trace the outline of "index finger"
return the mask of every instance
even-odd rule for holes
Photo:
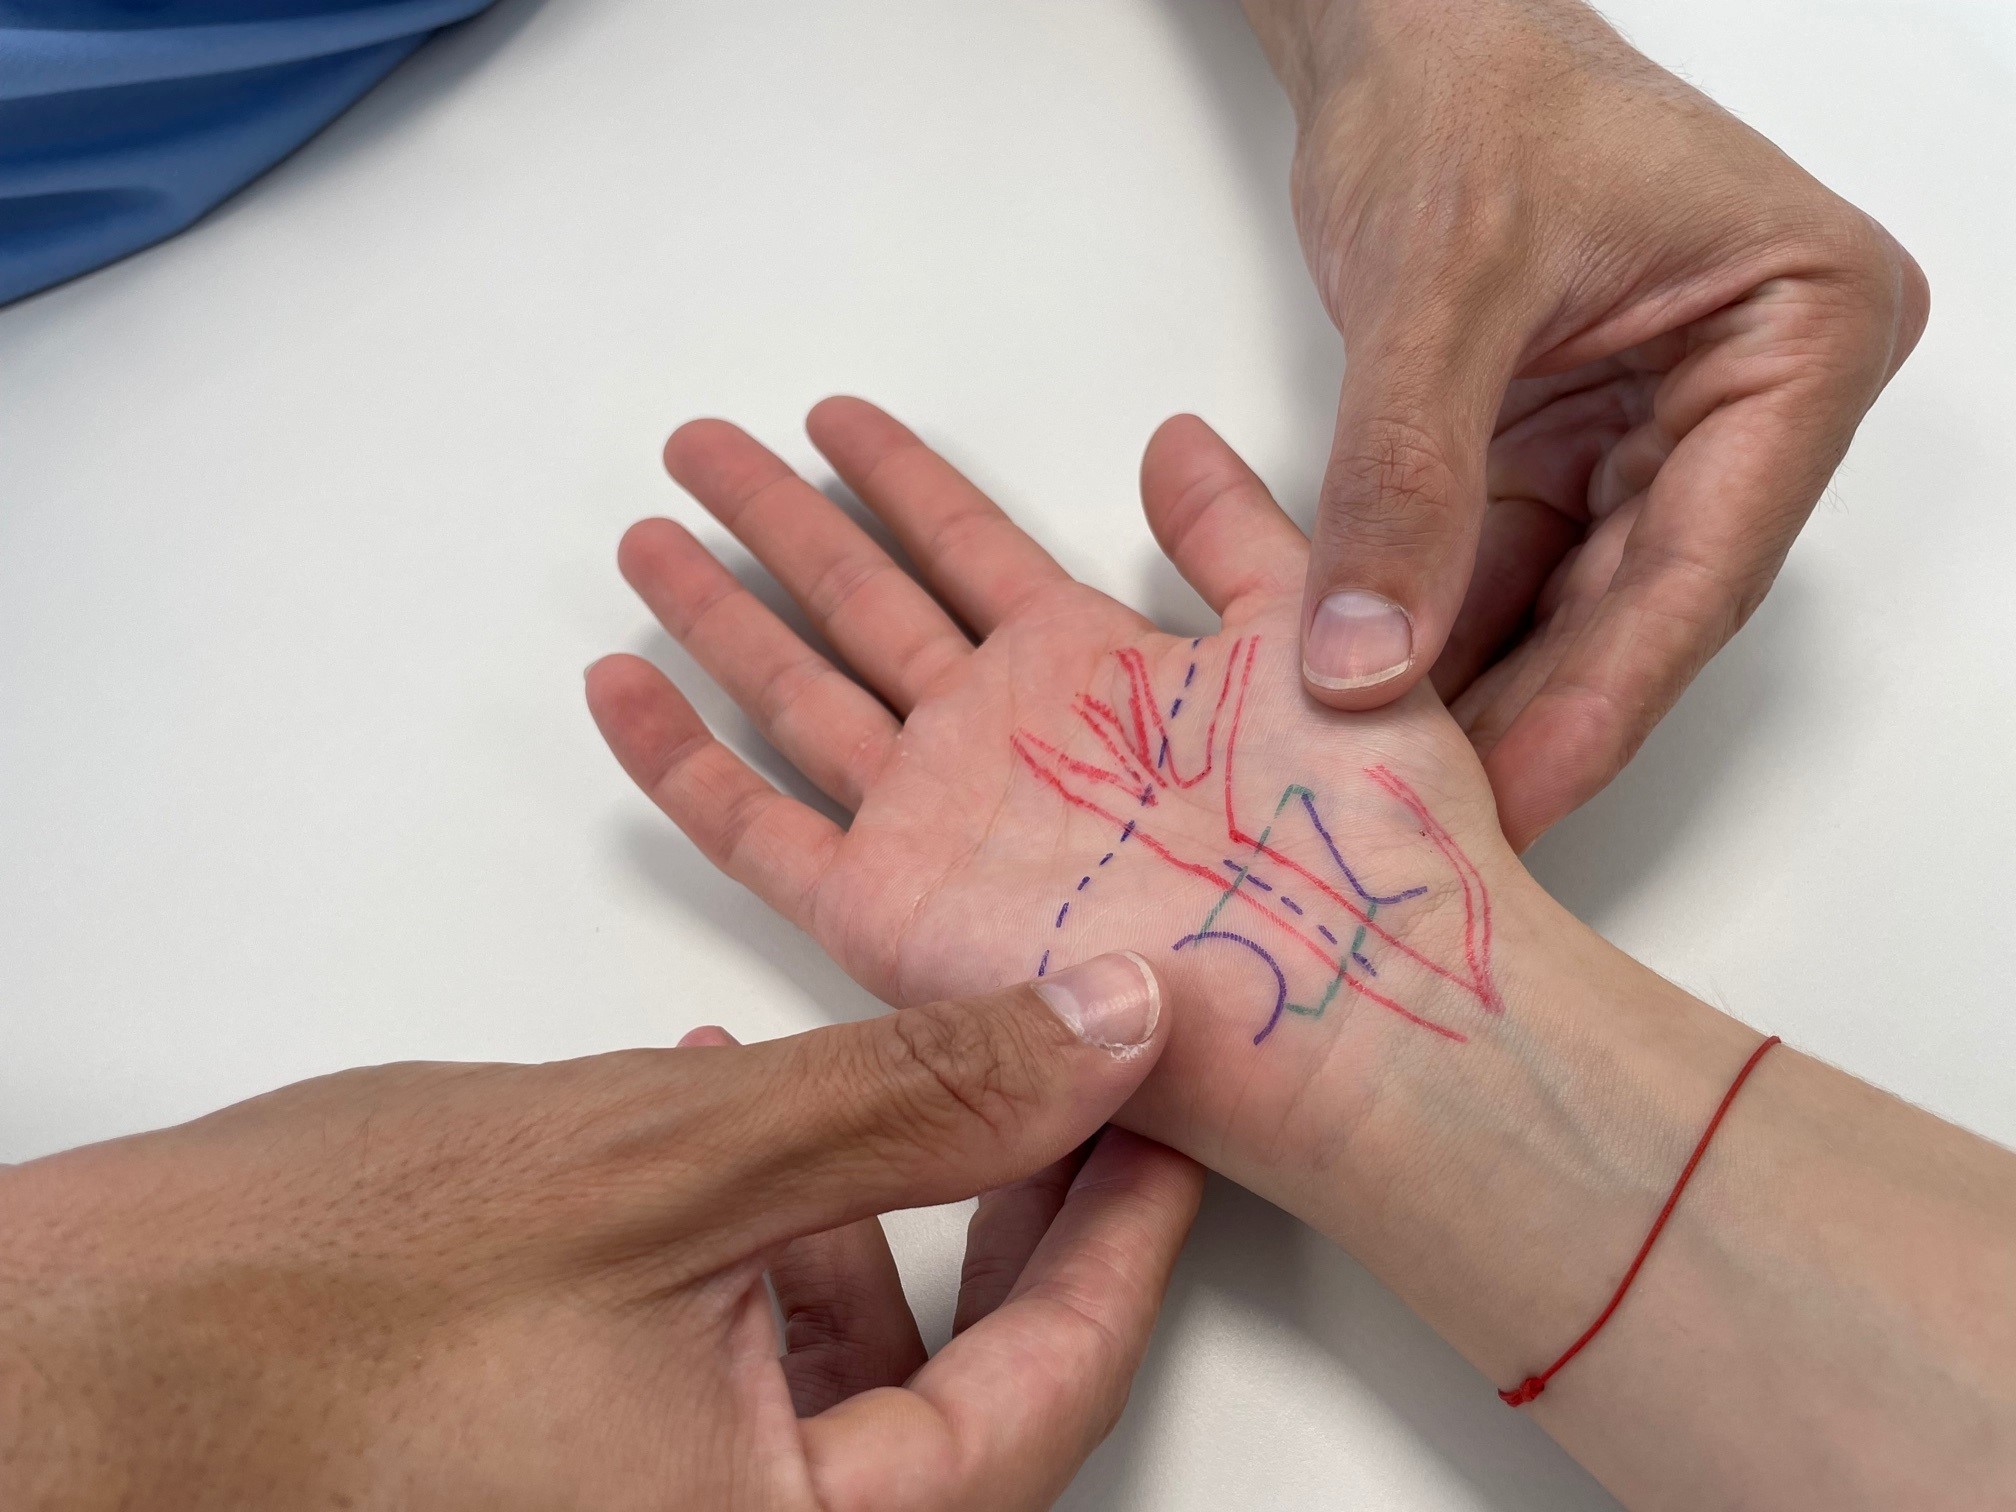
[[[924,577],[965,622],[984,637],[1036,594],[1073,581],[1060,565],[983,492],[890,415],[864,400],[839,395],[819,402],[807,417],[807,433],[847,486],[889,527]]]
[[[917,1512],[946,1505],[1047,1508],[1119,1418],[1201,1195],[1202,1171],[1189,1159],[1131,1133],[1108,1129],[1073,1183],[1062,1210],[1005,1305],[956,1337],[904,1388],[868,1392],[801,1424],[802,1441],[821,1507],[833,1512]]]
[[[1840,458],[1873,392],[1838,354],[1833,372],[1818,363],[1768,387],[1755,381],[1773,343],[1747,341],[1739,330],[1682,363],[1657,398],[1654,424],[1677,441],[1650,474],[1609,586],[1535,694],[1484,758],[1507,838],[1520,850],[1614,778],[1709,659],[1735,634],[1761,601]]]

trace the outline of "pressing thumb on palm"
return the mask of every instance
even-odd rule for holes
[[[1412,332],[1404,344],[1385,330],[1352,347],[1311,547],[1305,598],[1303,665],[1305,684],[1313,697],[1335,708],[1354,710],[1382,706],[1409,690],[1432,667],[1450,633],[1469,583],[1485,508],[1485,458],[1507,364],[1479,338],[1455,329],[1439,337],[1425,331]]]

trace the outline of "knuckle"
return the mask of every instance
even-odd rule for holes
[[[733,865],[743,854],[768,810],[771,793],[753,790],[729,797],[720,817],[716,840],[717,864]]]
[[[895,681],[898,687],[908,691],[919,702],[943,688],[965,661],[967,648],[953,641],[933,635],[919,637],[901,653],[895,668]]]
[[[883,1068],[889,1081],[905,1093],[899,1116],[943,1128],[976,1124],[1003,1135],[1041,1101],[1037,1081],[1030,1068],[1028,1049],[1014,1025],[1015,1016],[992,1012],[976,1004],[952,1009],[935,1006],[896,1013],[886,1043],[890,1064]]]
[[[1878,221],[1844,201],[1832,201],[1795,243],[1802,258],[1824,273],[1841,292],[1849,325],[1872,335],[1885,356],[1900,362],[1915,344],[1929,319],[1931,298],[1930,283],[1918,262]]]
[[[1459,508],[1458,485],[1444,447],[1421,427],[1404,419],[1381,417],[1354,427],[1350,445],[1333,460],[1325,490],[1323,517],[1347,523],[1356,538],[1394,547],[1438,540],[1449,532]]]
[[[1768,593],[1786,549],[1772,541],[1773,550],[1746,552],[1743,559],[1712,560],[1680,542],[1633,542],[1632,562],[1618,590],[1635,594],[1637,608],[1649,618],[1670,620],[1690,642],[1702,647],[1700,665],[1743,626]],[[1686,673],[1688,680],[1699,668],[1698,664]]]
[[[830,1353],[836,1363],[845,1359],[847,1352],[858,1342],[863,1311],[858,1299],[851,1297],[827,1296],[816,1300],[796,1299],[783,1312],[783,1338],[786,1353],[814,1357]]]
[[[809,658],[795,658],[780,665],[766,677],[757,689],[753,702],[761,722],[767,726],[774,726],[822,681],[825,669],[817,662]]]
[[[893,568],[895,563],[868,553],[854,553],[841,556],[825,566],[805,594],[805,604],[814,619],[823,623],[832,619]]]
[[[972,509],[960,509],[950,513],[937,524],[923,542],[919,559],[925,563],[936,564],[955,561],[978,553],[973,543],[995,523],[994,518],[983,511]]]
[[[961,1293],[979,1292],[991,1295],[1006,1293],[1021,1273],[1022,1267],[1015,1258],[998,1253],[974,1254],[969,1252],[962,1265],[960,1280]]]

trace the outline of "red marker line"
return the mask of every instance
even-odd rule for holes
[[[1130,834],[1162,862],[1207,882],[1215,895],[1230,891],[1234,901],[1252,909],[1304,947],[1328,970],[1337,970],[1336,957],[1254,895],[1241,889],[1226,887],[1221,874],[1212,867],[1181,857],[1136,821]],[[1039,744],[1019,730],[1011,740],[1011,746],[1034,774],[1075,807],[1094,814],[1117,827],[1127,822],[1089,797],[1073,792],[1055,772],[1038,760],[1024,743]],[[1347,975],[1343,983],[1356,993],[1414,1023],[1458,1043],[1466,1043],[1468,1037],[1411,1011],[1391,998]]]

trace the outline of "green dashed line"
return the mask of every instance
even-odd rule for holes
[[[1321,1016],[1333,1000],[1345,979],[1346,973],[1341,962],[1338,972],[1331,980],[1320,1000],[1313,1006],[1302,1005],[1291,1002],[1284,1003],[1285,1010],[1299,1015],[1316,1018]]]
[[[1196,933],[1209,932],[1217,918],[1248,875],[1249,867],[1243,864],[1237,871],[1231,884],[1222,892]],[[1265,847],[1271,832],[1271,823],[1261,834],[1253,848],[1255,854]]]

